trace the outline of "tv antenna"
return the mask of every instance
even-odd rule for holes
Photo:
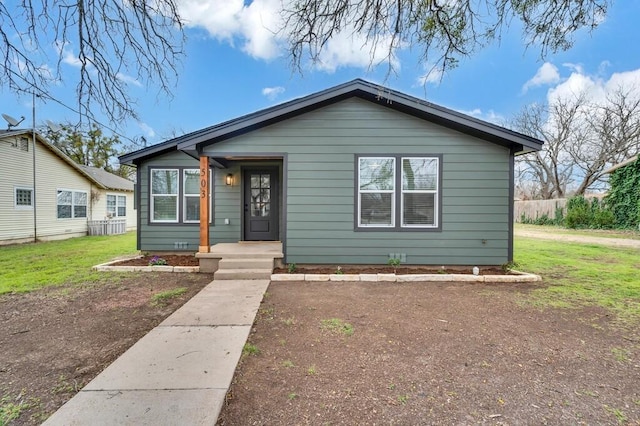
[[[12,127],[15,127],[19,125],[26,118],[22,115],[20,120],[17,120],[13,117],[7,114],[2,113],[2,116],[4,120],[8,123],[7,131],[10,131]]]

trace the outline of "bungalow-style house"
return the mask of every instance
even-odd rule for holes
[[[359,79],[210,127],[119,157],[122,164],[137,166],[138,250],[209,252],[212,243],[248,241],[282,241],[285,262],[303,264],[385,264],[393,256],[408,264],[443,265],[501,265],[513,259],[513,222],[514,156],[541,149],[542,141],[363,80]]]
[[[136,217],[134,209],[133,182],[99,169],[79,165],[37,133],[34,147],[32,130],[16,130],[0,130],[0,245],[34,241],[43,241],[87,235],[92,226],[103,224],[117,224],[119,229],[136,229]],[[107,222],[112,218],[117,222]]]

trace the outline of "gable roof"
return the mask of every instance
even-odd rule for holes
[[[356,97],[477,137],[496,144],[514,149],[517,155],[540,150],[543,142],[537,139],[514,131],[423,100],[361,79],[357,79],[329,89],[271,107],[172,139],[160,144],[121,156],[120,161],[124,164],[133,164],[143,159],[164,152],[177,149],[196,157],[203,147],[236,136],[261,128],[352,97]]]
[[[52,144],[40,133],[36,132],[36,139],[40,143],[87,179],[93,184],[102,189],[110,190],[115,190],[134,191],[134,183],[121,177],[108,172],[104,170],[92,167],[80,165]],[[10,131],[4,130],[0,130],[0,138],[16,136],[27,136],[31,137],[33,133],[31,129],[16,129]]]
[[[630,158],[620,163],[615,165],[608,169],[604,171],[604,174],[609,174],[620,168],[624,167],[638,160],[639,156],[637,155],[635,156]]]

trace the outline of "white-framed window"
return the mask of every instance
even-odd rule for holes
[[[88,195],[86,191],[79,191],[63,189],[57,189],[57,218],[60,219],[83,218],[87,218],[87,207]]]
[[[179,189],[179,169],[151,169],[151,186],[150,196],[151,222],[160,223],[176,223],[179,221],[178,214],[178,209],[179,199],[178,195]]]
[[[401,227],[437,227],[438,209],[438,205],[437,201],[439,186],[439,163],[438,158],[430,157],[402,157],[402,185],[401,208],[402,216]]]
[[[14,201],[16,209],[33,209],[33,189],[26,187],[14,187]]]
[[[200,168],[181,168],[172,169],[150,169],[150,176],[151,181],[150,200],[151,213],[150,218],[150,223],[183,223],[194,224],[200,222]],[[211,207],[213,188],[211,187],[209,202]],[[214,172],[210,170],[210,177]],[[212,217],[208,220],[211,224]],[[160,191],[170,191],[165,193]]]
[[[356,228],[363,229],[391,230],[416,229],[439,229],[440,175],[441,156],[416,156],[390,155],[388,156],[357,156],[357,191]]]
[[[120,195],[111,194],[107,194],[107,217],[126,217],[126,196]]]
[[[183,169],[183,221],[186,223],[199,223],[200,215],[200,169]]]
[[[358,227],[391,227],[395,226],[395,179],[396,159],[393,157],[360,157],[358,160]]]

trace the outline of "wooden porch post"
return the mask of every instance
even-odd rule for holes
[[[209,253],[210,251],[209,224],[210,212],[210,203],[209,199],[210,189],[210,179],[209,156],[200,156],[200,226],[199,231],[200,235],[199,250],[200,253]]]

